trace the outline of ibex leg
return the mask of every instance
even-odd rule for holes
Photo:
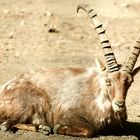
[[[76,126],[71,127],[66,125],[61,125],[59,124],[55,126],[53,131],[55,131],[53,132],[61,135],[64,135],[74,136],[83,137],[92,137],[94,135],[92,129],[88,128],[84,127],[86,128],[82,127],[74,127]]]

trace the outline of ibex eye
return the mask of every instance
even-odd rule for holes
[[[105,81],[107,86],[111,86],[111,83],[109,79],[106,79]]]

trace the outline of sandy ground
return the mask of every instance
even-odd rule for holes
[[[18,0],[0,0],[0,74],[0,83],[1,85],[17,75],[30,69],[36,69],[41,67],[66,66],[72,66],[76,67],[93,65],[95,57],[100,57],[103,61],[103,54],[96,34],[92,27],[88,18],[84,13],[80,12],[81,18],[77,17],[76,12],[76,6],[83,1],[81,0]],[[119,63],[123,64],[132,48],[136,38],[140,31],[140,0],[102,0],[87,0],[97,12],[101,20],[104,24],[113,47],[116,56]],[[92,139],[99,140],[121,140],[119,139],[133,140],[140,139],[140,97],[139,93],[140,89],[139,82],[140,84],[140,72],[135,78],[135,80],[130,89],[127,97],[128,119],[129,123],[125,131],[116,135],[102,136]],[[77,138],[53,135],[51,136],[45,136],[39,133],[29,132],[20,130],[15,133],[9,132],[3,133],[0,131],[0,140],[19,139],[33,139],[37,140],[41,139],[56,140],[62,139],[77,140],[86,140],[83,138]],[[55,28],[55,32],[49,32],[53,25]],[[140,66],[140,60],[139,58],[136,66]]]

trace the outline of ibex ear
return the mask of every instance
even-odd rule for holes
[[[133,70],[132,74],[133,78],[140,70],[140,66],[139,66]]]
[[[101,63],[101,60],[97,58],[95,60],[97,70],[100,72],[104,71],[106,68],[103,63],[102,61]]]

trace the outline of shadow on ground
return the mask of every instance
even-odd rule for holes
[[[102,137],[107,136],[120,136],[118,137],[125,136],[131,136],[129,135],[134,136],[139,139],[140,139],[140,123],[136,122],[128,122],[128,120],[125,124],[124,129],[120,129],[107,134],[107,133],[103,135],[102,136]],[[18,132],[18,130],[16,129],[14,129],[13,132],[14,133]],[[68,138],[70,137],[68,136],[64,136]],[[100,138],[100,136],[95,137],[98,138]],[[54,136],[56,136],[55,134]]]
[[[118,136],[130,136],[131,135],[137,137],[139,140],[140,138],[140,123],[136,122],[128,122],[128,120],[125,124],[125,128],[123,130],[119,130],[112,133],[114,134],[111,135]]]

